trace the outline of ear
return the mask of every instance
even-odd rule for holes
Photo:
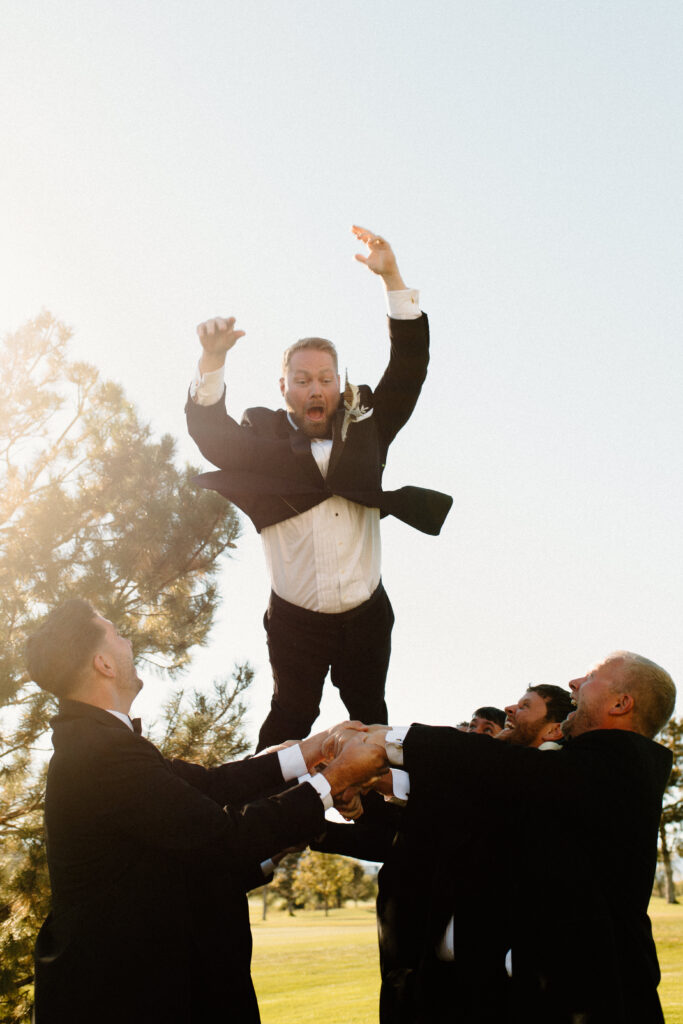
[[[553,723],[548,726],[546,731],[544,731],[542,738],[543,742],[559,742],[563,737],[560,723]]]
[[[632,695],[625,693],[616,693],[614,702],[608,710],[608,715],[613,716],[621,716],[629,714],[633,712],[635,705]]]
[[[281,394],[284,396],[285,394],[286,386],[286,382],[284,377],[281,377],[279,382]]]
[[[97,672],[111,679],[115,674],[115,670],[113,664],[106,654],[99,652],[93,657],[93,666]]]

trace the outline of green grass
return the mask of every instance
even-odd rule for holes
[[[327,919],[322,911],[298,911],[294,918],[269,907],[267,922],[261,921],[261,902],[254,900],[250,906],[254,941],[252,970],[263,1024],[374,1024],[378,1019],[379,974],[374,903],[331,910]],[[683,1024],[683,904],[670,906],[655,897],[650,908],[662,973],[662,982],[659,990],[667,1024]]]
[[[650,914],[652,921],[662,976],[659,992],[667,1024],[683,1024],[683,903],[676,905],[668,905],[661,898],[653,898],[650,905]]]
[[[374,903],[331,910],[327,919],[322,911],[297,911],[295,918],[269,908],[267,922],[261,922],[261,904],[254,902],[251,908],[254,948],[252,971],[263,1024],[367,1024],[378,1020],[379,973]]]

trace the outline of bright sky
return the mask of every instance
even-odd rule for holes
[[[503,705],[517,698],[530,682],[566,683],[614,648],[629,648],[659,661],[683,684],[682,600],[683,266],[683,7],[675,0],[514,0],[425,0],[421,3],[297,0],[131,2],[4,0],[0,44],[0,330],[12,330],[44,306],[76,329],[73,351],[119,381],[157,432],[175,434],[181,457],[202,463],[185,433],[182,405],[198,351],[194,326],[212,315],[235,315],[247,335],[229,357],[229,408],[238,417],[246,405],[278,405],[279,356],[285,346],[306,333],[332,337],[353,381],[376,384],[387,358],[382,284],[355,261],[351,223],[365,225],[392,241],[408,284],[419,288],[432,328],[432,363],[417,410],[391,449],[385,485],[422,484],[454,494],[454,506],[440,538],[425,537],[394,520],[383,521],[384,581],[397,613],[387,699],[392,722],[456,723],[481,703]],[[269,703],[271,685],[261,620],[269,590],[259,539],[246,522],[243,539],[223,575],[223,604],[210,641],[185,680],[197,686],[248,658],[257,669],[248,730],[253,739]],[[150,675],[137,711],[152,715],[168,684]],[[320,724],[344,718],[343,707],[328,683]]]

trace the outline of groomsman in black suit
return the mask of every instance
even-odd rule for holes
[[[377,784],[392,802],[384,802],[374,791],[363,797],[364,812],[353,827],[328,822],[325,835],[311,844],[314,849],[383,862],[378,878],[377,912],[381,978],[380,1024],[412,1024],[421,1019],[439,1021],[440,1006],[445,1005],[447,1015],[457,997],[459,1019],[467,1024],[494,1021],[509,988],[504,959],[509,946],[502,868],[497,865],[499,816],[497,803],[480,801],[463,792],[458,805],[426,826],[422,805],[411,806],[409,774],[396,767]],[[548,683],[529,687],[519,700],[504,710],[486,706],[474,710],[468,731],[523,746],[548,748],[561,735],[560,724],[571,710],[570,691]],[[493,749],[489,744],[479,744],[484,752]]]
[[[486,1007],[486,1012],[463,1017],[456,992],[452,997],[462,1021],[513,1021],[520,1024],[664,1024],[657,992],[660,972],[647,909],[653,885],[662,797],[671,769],[672,753],[653,739],[674,711],[676,690],[670,674],[647,658],[624,651],[614,653],[584,676],[569,682],[577,706],[562,725],[567,744],[553,752],[496,741],[490,743],[453,729],[414,725],[407,729],[374,728],[359,742],[349,733],[332,741],[353,746],[367,759],[367,746],[376,744],[375,773],[386,763],[402,767],[410,775],[410,833],[431,840],[436,821],[455,834],[460,825],[463,800],[496,816],[496,849],[491,877],[504,888],[512,955],[512,1000]],[[431,990],[425,984],[414,1021],[427,1024],[453,1019],[440,974]]]
[[[257,1024],[259,1015],[250,975],[251,940],[246,891],[265,882],[264,869],[269,856],[324,830],[324,810],[349,783],[342,761],[298,785],[296,781],[321,760],[321,735],[280,751],[210,769],[178,760],[167,761],[129,718],[130,705],[143,685],[135,669],[131,642],[84,600],[72,599],[56,608],[26,643],[30,678],[60,698],[59,713],[52,721],[54,752],[48,771],[44,811],[53,907],[39,934],[35,954],[35,1024],[188,1024],[216,1020],[241,1024]]]
[[[221,469],[198,477],[200,485],[217,490],[246,513],[261,534],[272,585],[271,599],[264,619],[274,683],[271,710],[260,731],[258,749],[307,735],[317,716],[327,670],[352,718],[367,722],[387,722],[384,691],[395,615],[381,581],[380,517],[390,514],[427,533],[438,534],[453,499],[444,494],[411,486],[384,492],[382,478],[389,446],[414,409],[426,374],[429,357],[428,319],[420,310],[418,293],[406,287],[388,241],[357,226],[353,233],[368,246],[368,254],[355,257],[383,280],[387,293],[391,347],[389,363],[376,389],[347,383],[342,393],[334,344],[316,336],[302,339],[285,351],[280,386],[286,410],[247,409],[240,424],[226,414],[224,368],[226,354],[246,332],[235,328],[235,318],[209,320],[197,328],[203,350],[186,409],[189,432],[206,458]]]

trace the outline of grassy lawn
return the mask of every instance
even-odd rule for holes
[[[666,904],[663,899],[653,898],[650,905],[650,914],[652,921],[662,976],[659,992],[667,1024],[683,1024],[683,903],[671,906]]]
[[[378,1019],[379,974],[374,903],[331,910],[327,919],[322,911],[298,911],[294,919],[269,907],[267,922],[261,921],[261,901],[251,903],[252,930],[254,937],[253,975],[263,1024],[374,1024]],[[683,1024],[683,905],[669,906],[659,899],[653,899],[650,909],[662,972],[660,994],[667,1024]]]

